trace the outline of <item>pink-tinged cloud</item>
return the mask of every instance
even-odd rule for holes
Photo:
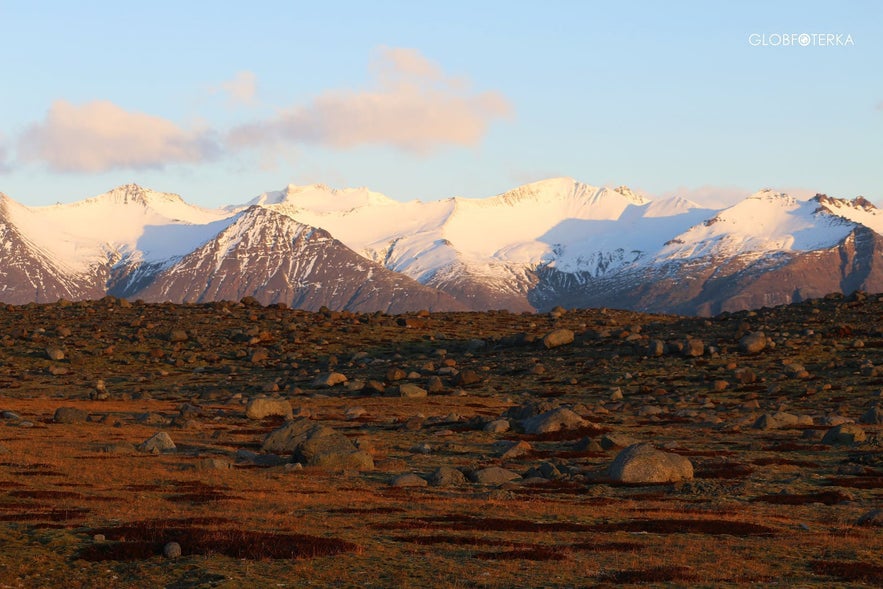
[[[485,136],[491,121],[512,116],[512,106],[498,91],[474,92],[467,80],[446,76],[438,66],[427,60],[417,50],[383,48],[372,68],[373,84],[370,89],[330,91],[316,97],[312,102],[283,110],[274,118],[240,126],[232,130],[228,138],[230,147],[250,147],[268,144],[301,143],[324,145],[336,148],[348,148],[370,144],[388,145],[411,152],[426,153],[441,145],[474,146]]]
[[[232,79],[222,83],[212,90],[215,92],[221,92],[225,93],[232,104],[237,104],[246,105],[256,103],[257,93],[257,78],[255,74],[249,71],[241,71],[236,73]]]
[[[11,166],[9,162],[9,151],[4,142],[2,136],[0,136],[0,174],[8,173],[12,170]]]
[[[168,120],[143,113],[127,111],[108,101],[95,101],[79,106],[60,99],[52,105],[44,120],[27,128],[18,141],[18,156],[23,161],[44,162],[51,170],[63,172],[103,172],[115,169],[136,169],[159,168],[169,164],[200,162],[217,156],[218,148],[210,133],[186,131]]]

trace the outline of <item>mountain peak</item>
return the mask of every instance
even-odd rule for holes
[[[628,187],[623,185],[612,190],[617,193],[621,195],[631,202],[640,205],[645,204],[649,201],[639,194],[635,192]]]
[[[130,183],[116,187],[100,196],[95,199],[100,200],[109,201],[116,204],[136,204],[147,207],[160,203],[183,203],[182,199],[179,195],[168,193],[157,192],[134,183]]]
[[[849,208],[858,209],[869,212],[877,210],[875,205],[863,197],[859,196],[852,200],[830,197],[825,194],[817,193],[811,200],[815,201],[823,208],[830,211],[831,208]]]

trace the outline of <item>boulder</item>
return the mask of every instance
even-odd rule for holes
[[[408,488],[417,487],[424,487],[428,485],[428,483],[425,479],[414,473],[408,473],[397,476],[391,483],[391,486],[396,487],[404,487]]]
[[[429,482],[434,486],[458,486],[466,484],[466,476],[459,470],[452,467],[442,466],[430,475]]]
[[[517,479],[521,479],[520,475],[510,470],[499,467],[489,467],[472,472],[469,477],[472,482],[482,485],[499,485]]]
[[[676,454],[661,451],[648,444],[641,443],[629,446],[620,452],[609,467],[608,474],[611,479],[615,481],[630,483],[664,483],[693,479],[693,465],[687,458]]]
[[[800,418],[796,415],[784,412],[777,412],[773,414],[767,413],[760,416],[752,425],[752,429],[765,430],[788,428],[800,425]]]
[[[562,328],[554,330],[543,337],[543,345],[549,349],[573,343],[574,339],[574,332],[571,330]]]
[[[587,422],[573,411],[567,408],[560,407],[555,409],[526,419],[521,422],[522,427],[527,434],[539,434],[559,431],[569,429],[574,429],[585,426]]]
[[[137,450],[141,452],[155,454],[174,451],[177,448],[168,433],[160,431],[145,441],[141,444],[137,446]]]
[[[863,424],[874,425],[879,425],[883,424],[883,408],[878,405],[868,409],[858,421]]]
[[[853,424],[842,424],[828,430],[822,439],[821,443],[828,445],[853,445],[865,441],[867,437],[865,432],[859,425]]]
[[[426,390],[413,383],[405,383],[397,386],[398,396],[405,398],[424,398],[428,394]]]
[[[89,415],[87,411],[73,407],[60,407],[54,412],[53,420],[55,423],[66,424],[85,423],[87,420]]]
[[[311,385],[314,388],[329,388],[347,382],[347,378],[344,374],[337,372],[329,372],[321,374],[314,379]]]
[[[286,419],[291,419],[292,415],[292,407],[288,399],[260,396],[250,400],[246,408],[246,417],[257,420],[272,416],[280,416]]]
[[[760,331],[748,334],[739,339],[738,346],[739,351],[744,354],[756,354],[764,350],[767,344],[767,339],[763,331]]]
[[[307,419],[297,419],[286,424],[267,435],[262,446],[264,452],[279,454],[291,454],[294,461],[307,465],[333,469],[371,470],[374,466],[373,459],[369,453],[360,450],[344,435],[329,427],[312,422]]]

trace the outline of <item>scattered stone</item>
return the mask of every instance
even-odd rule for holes
[[[630,445],[618,454],[609,468],[608,475],[614,481],[633,483],[663,483],[693,479],[693,465],[686,457],[658,450],[648,443]]]
[[[777,412],[773,414],[767,413],[760,416],[752,425],[752,429],[763,430],[781,429],[799,426],[800,418],[796,415],[784,412]]]
[[[60,407],[54,412],[53,420],[55,423],[66,424],[70,424],[85,423],[88,419],[89,415],[87,411],[73,407]]]
[[[321,374],[315,378],[311,384],[311,388],[329,388],[347,382],[347,378],[344,374],[337,372],[329,372]]]
[[[480,485],[498,485],[521,478],[520,475],[510,470],[499,467],[488,467],[470,473],[469,479],[473,482]]]
[[[166,558],[171,559],[176,559],[182,556],[182,549],[179,543],[175,542],[170,542],[165,544],[163,548],[163,554]]]
[[[455,375],[452,382],[456,386],[467,386],[480,383],[483,379],[478,373],[473,370],[466,369],[459,372]]]
[[[358,449],[346,436],[327,426],[314,423],[307,419],[296,419],[271,432],[265,439],[262,447],[262,451],[280,454],[291,453],[293,461],[302,463],[307,466],[315,466],[335,470],[370,470],[374,468],[373,458],[368,452]]]
[[[859,423],[870,425],[883,425],[883,407],[877,405],[868,409],[859,419]]]
[[[175,329],[170,332],[168,339],[172,343],[180,343],[185,342],[189,340],[189,336],[186,330],[182,329]]]
[[[564,407],[560,407],[551,411],[523,420],[521,425],[525,433],[530,434],[539,434],[560,431],[564,429],[576,429],[584,426],[588,423],[573,411]]]
[[[702,357],[705,353],[705,346],[702,340],[694,338],[689,338],[683,341],[683,348],[681,352],[682,355],[688,357]]]
[[[508,420],[504,419],[498,419],[489,422],[483,427],[483,431],[494,434],[503,433],[510,429],[510,424]]]
[[[744,336],[739,340],[738,345],[739,351],[744,354],[756,354],[764,350],[767,345],[767,338],[763,331],[758,331]]]
[[[502,453],[500,455],[503,460],[510,460],[521,457],[531,452],[533,449],[532,445],[528,442],[522,440],[517,442],[505,442]]]
[[[557,329],[545,335],[542,341],[544,346],[548,349],[554,348],[573,343],[574,339],[574,332],[569,329]]]
[[[176,446],[172,440],[168,433],[162,431],[155,434],[141,444],[136,447],[139,452],[157,454],[164,452],[170,452],[176,450]]]
[[[635,443],[633,439],[627,435],[615,433],[609,433],[602,436],[600,440],[600,447],[605,450],[609,450],[625,448]]]
[[[434,486],[440,486],[444,487],[449,486],[458,486],[465,485],[467,482],[466,478],[462,471],[452,467],[442,466],[430,475],[429,482]]]
[[[417,487],[424,487],[428,485],[428,482],[423,478],[416,474],[410,473],[406,473],[397,477],[391,482],[391,486],[396,487],[410,488]]]
[[[250,419],[258,420],[273,416],[280,416],[286,419],[292,419],[292,407],[289,399],[277,398],[272,398],[264,396],[259,396],[250,400],[246,408],[246,416]]]
[[[413,383],[403,383],[397,387],[398,396],[405,398],[424,398],[428,394],[426,390]]]
[[[827,445],[854,445],[865,441],[867,438],[865,431],[859,425],[853,424],[842,424],[828,430],[822,439],[821,443]]]
[[[45,351],[47,358],[54,361],[60,361],[64,359],[65,355],[64,351],[59,348],[55,347],[48,347]]]

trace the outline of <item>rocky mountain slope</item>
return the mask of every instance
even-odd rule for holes
[[[472,309],[546,310],[555,306],[602,306],[700,315],[793,302],[834,291],[879,290],[882,282],[879,245],[883,214],[863,197],[850,201],[820,195],[807,201],[765,189],[722,211],[706,209],[681,197],[653,202],[627,188],[593,187],[565,177],[530,184],[491,198],[399,202],[365,189],[336,190],[320,184],[261,194],[245,204],[209,210],[187,204],[179,196],[127,185],[79,203],[29,208],[3,197],[0,301],[15,302],[92,298],[108,293],[151,301],[202,301],[253,296],[264,303],[279,302],[310,309],[326,307],[355,310]]]

